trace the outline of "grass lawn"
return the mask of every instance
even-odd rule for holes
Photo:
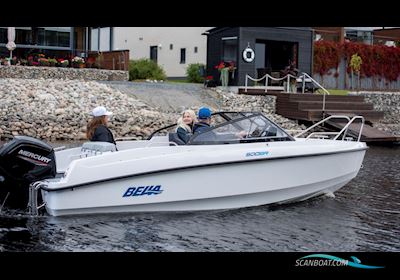
[[[329,91],[331,95],[348,95],[348,92],[350,91],[346,90],[331,89],[327,89],[328,91],[328,93]],[[320,88],[318,92],[320,93],[324,93],[323,92]]]
[[[185,79],[174,79],[172,80],[166,80],[167,83],[190,83]]]

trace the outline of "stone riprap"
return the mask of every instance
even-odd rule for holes
[[[61,140],[85,140],[86,123],[91,119],[90,112],[95,106],[102,105],[114,113],[109,126],[116,137],[132,137],[138,139],[144,139],[157,129],[175,122],[183,109],[190,108],[196,111],[200,108],[197,103],[192,106],[186,104],[185,108],[179,108],[174,112],[163,110],[163,106],[150,106],[143,101],[129,94],[122,92],[108,84],[94,81],[49,79],[0,79],[0,134],[3,138],[8,135],[26,135],[50,141]],[[210,108],[214,111],[260,111],[285,128],[291,130],[304,129],[304,126],[299,126],[293,121],[274,114],[275,96],[251,96],[239,95],[228,92],[210,92],[209,100],[213,96],[218,101],[210,102]],[[148,88],[150,94],[155,94],[152,88]],[[211,104],[221,104],[216,107]],[[172,90],[177,90],[175,85]],[[166,83],[165,88],[169,88]]]
[[[400,93],[392,92],[368,92],[361,91],[357,92],[351,92],[348,94],[357,95],[363,95],[366,102],[373,104],[375,110],[384,112],[384,118],[373,124],[373,126],[381,130],[395,135],[400,136]]]
[[[0,135],[4,137],[8,135],[25,135],[52,141],[57,140],[80,140],[85,139],[86,125],[91,118],[90,112],[95,106],[102,105],[114,113],[110,126],[116,137],[132,136],[141,139],[147,136],[156,129],[175,121],[177,115],[160,112],[159,108],[153,108],[148,106],[141,101],[95,81],[47,79],[0,79]]]
[[[241,95],[236,93],[230,92],[225,92],[219,89],[216,89],[221,95],[223,99],[223,104],[221,109],[225,111],[248,111],[261,112],[273,121],[281,126],[287,130],[304,130],[306,127],[303,125],[298,125],[296,121],[288,119],[277,114],[275,114],[275,109],[276,97],[271,95],[259,96],[245,95]]]
[[[75,79],[84,80],[125,81],[129,79],[129,71],[112,70],[89,68],[77,68],[49,67],[25,66],[16,66],[12,65],[10,66],[0,66],[0,78],[11,78],[34,79],[62,79],[73,80]]]

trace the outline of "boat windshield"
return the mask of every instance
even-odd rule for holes
[[[246,114],[236,115],[228,121],[223,122],[211,127],[206,131],[200,134],[196,134],[192,136],[187,145],[215,145],[220,144],[243,143],[259,142],[278,141],[294,141],[293,137],[286,133],[283,129],[260,113],[244,113]]]

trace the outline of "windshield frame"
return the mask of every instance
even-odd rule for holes
[[[228,144],[247,143],[260,142],[283,141],[295,141],[295,139],[290,135],[281,127],[261,113],[259,112],[218,112],[211,115],[219,115],[227,121],[205,129],[202,133],[194,134],[188,141],[187,145],[213,145]],[[260,117],[263,121],[270,122],[283,136],[265,136],[239,139],[221,139],[214,141],[196,141],[196,138],[200,137],[206,133],[211,131],[216,130],[224,126],[232,125],[241,128],[238,123],[244,120],[249,119],[251,123],[255,123],[252,118]],[[229,113],[242,115],[241,117],[233,118],[228,115]]]

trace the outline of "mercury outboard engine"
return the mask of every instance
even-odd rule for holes
[[[26,136],[16,136],[12,140],[0,147],[0,208],[4,203],[7,207],[14,208],[25,209],[28,203],[29,191],[29,185],[33,182],[49,178],[54,178],[56,175],[56,169],[55,154],[53,148],[44,142],[34,138]]]

